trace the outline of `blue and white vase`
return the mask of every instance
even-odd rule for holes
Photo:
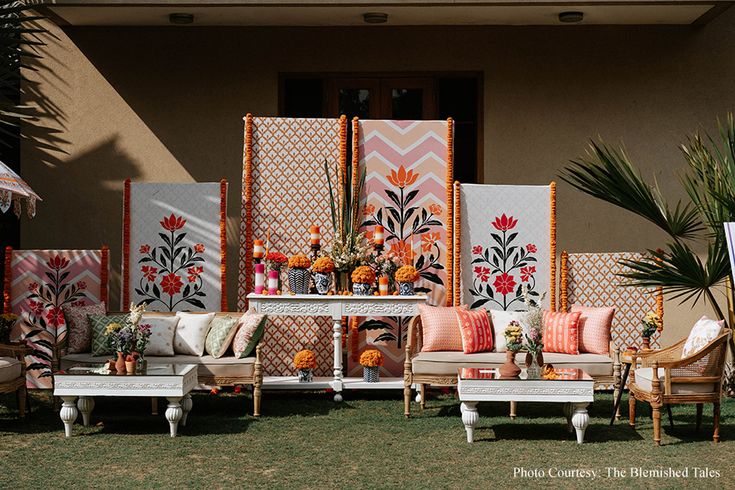
[[[323,295],[327,294],[331,287],[332,279],[332,275],[328,273],[323,273],[314,272],[312,275],[313,281],[318,294]]]
[[[364,382],[375,383],[379,382],[379,366],[373,366],[369,367],[364,365],[363,370],[363,378]]]
[[[310,282],[311,275],[307,269],[295,268],[290,268],[288,272],[289,287],[290,291],[296,294],[309,294]]]
[[[398,282],[398,289],[399,295],[404,296],[410,296],[415,294],[414,287],[414,283],[412,282]]]
[[[371,294],[372,291],[371,284],[355,283],[353,285],[353,293],[356,295],[363,296],[367,296]]]
[[[298,381],[301,383],[308,383],[313,381],[313,370],[309,369],[298,369]]]

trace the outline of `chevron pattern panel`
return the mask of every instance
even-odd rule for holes
[[[362,197],[363,209],[363,227],[369,237],[377,224],[385,227],[385,246],[408,263],[413,262],[422,275],[416,285],[418,291],[427,293],[431,305],[446,305],[449,286],[448,270],[451,265],[449,253],[447,228],[451,220],[452,153],[453,122],[449,121],[407,121],[367,120],[359,121],[357,147],[352,149],[358,156],[360,172],[365,169],[366,179]],[[351,329],[351,353],[347,369],[350,375],[359,375],[362,369],[358,362],[360,352],[372,346],[384,353],[385,363],[381,370],[386,376],[402,376],[409,318],[368,318],[355,321]]]
[[[629,260],[638,260],[644,257],[641,253],[620,252],[618,253],[569,253],[565,269],[562,273],[562,278],[566,277],[566,300],[569,308],[574,305],[598,307],[604,306],[616,308],[611,329],[611,338],[614,344],[624,349],[629,346],[641,347],[641,320],[648,311],[656,311],[663,316],[662,294],[653,289],[623,286],[621,277],[616,276],[625,269],[619,262],[624,259]],[[654,335],[651,340],[652,348],[659,348],[659,335]]]
[[[246,295],[253,290],[252,244],[254,239],[269,240],[269,250],[282,252],[287,255],[309,251],[309,225],[320,226],[323,245],[329,248],[332,240],[329,190],[324,169],[325,159],[328,164],[332,186],[336,193],[338,188],[336,168],[345,158],[343,124],[339,119],[277,118],[248,116],[246,120],[245,135],[245,163],[243,173],[243,201],[240,232],[240,246],[238,290],[238,308],[243,312],[247,307]],[[332,319],[317,317],[269,318],[263,339],[264,371],[265,375],[292,375],[296,372],[292,362],[294,354],[305,347],[315,351],[318,365],[315,376],[332,376]],[[284,271],[282,279],[285,284],[286,276]]]
[[[227,296],[222,286],[223,262],[224,258],[222,247],[224,228],[220,226],[222,205],[226,195],[221,192],[222,183],[129,183],[129,198],[124,209],[129,216],[125,220],[126,230],[123,235],[123,253],[128,255],[123,261],[128,267],[123,276],[125,293],[122,298],[121,309],[125,312],[129,306],[128,301],[138,304],[145,303],[148,311],[217,311],[222,309],[222,298]]]
[[[11,277],[9,297],[11,311],[21,317],[11,334],[11,340],[25,341],[33,351],[26,359],[27,369],[27,387],[32,388],[52,388],[52,359],[54,346],[65,341],[67,330],[65,319],[61,309],[64,304],[82,306],[96,304],[107,297],[107,271],[103,271],[103,252],[99,250],[12,250],[10,258],[10,271]]]
[[[554,295],[555,247],[554,198],[553,185],[533,186],[463,184],[458,187],[459,215],[455,220],[455,248],[460,252],[456,264],[455,300],[459,304],[467,304],[472,308],[483,307],[487,309],[518,311],[527,309],[522,296],[522,286],[527,286],[531,297],[538,301],[543,297],[542,306],[547,309],[551,307]]]

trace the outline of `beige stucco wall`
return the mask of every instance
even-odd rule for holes
[[[700,127],[712,129],[715,119],[735,107],[734,9],[699,30],[663,27],[541,28],[481,27],[257,29],[249,28],[52,28],[40,73],[28,75],[39,83],[27,86],[28,98],[40,101],[45,129],[32,132],[38,141],[52,145],[52,150],[26,141],[22,149],[23,175],[44,198],[35,220],[23,222],[22,247],[93,248],[107,242],[112,250],[114,305],[119,295],[122,183],[127,176],[137,181],[214,181],[224,177],[230,182],[228,231],[229,237],[230,303],[234,304],[242,147],[242,116],[247,112],[263,115],[276,115],[278,72],[321,71],[484,71],[484,129],[485,183],[544,183],[554,179],[568,160],[581,154],[588,139],[600,135],[613,144],[622,141],[646,174],[655,175],[666,194],[679,195],[678,175],[684,166],[676,146],[691,131]],[[558,241],[560,250],[581,251],[639,250],[660,245],[663,236],[643,221],[582,195],[560,182],[558,194]],[[680,308],[668,302],[668,323],[663,342],[682,336],[702,309]]]

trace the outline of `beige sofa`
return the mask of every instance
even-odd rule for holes
[[[420,392],[420,402],[422,410],[425,405],[425,389],[427,385],[448,386],[456,385],[458,369],[462,367],[499,367],[505,362],[506,352],[489,352],[466,354],[462,352],[450,351],[421,352],[422,327],[420,315],[411,321],[406,349],[406,358],[404,366],[404,415],[409,418],[411,405],[411,385],[418,385]],[[544,363],[550,363],[559,368],[573,368],[582,369],[595,379],[596,386],[612,386],[616,395],[620,385],[621,369],[619,349],[613,347],[611,342],[610,355],[582,353],[577,355],[543,352]],[[525,352],[516,354],[516,364],[523,365],[525,358]]]
[[[239,359],[235,357],[231,351],[221,358],[214,358],[209,355],[198,356],[186,355],[176,355],[171,357],[145,356],[148,364],[196,364],[198,368],[198,380],[200,385],[217,386],[251,385],[253,389],[253,414],[256,418],[260,415],[261,393],[263,378],[263,373],[261,361],[261,347],[257,345],[254,356]],[[100,364],[106,362],[111,356],[94,356],[90,353],[60,355],[60,369],[67,369],[73,365],[87,364]],[[239,318],[243,314],[236,312],[217,312],[216,316],[229,316]],[[168,316],[173,316],[173,313],[146,312],[145,315]]]

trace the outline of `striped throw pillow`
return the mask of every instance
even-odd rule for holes
[[[543,340],[544,346],[543,351],[548,352],[563,353],[576,355],[579,354],[578,325],[581,312],[572,312],[568,313],[560,312],[553,312],[545,310],[543,314]]]
[[[607,355],[609,351],[611,333],[611,326],[616,308],[610,307],[590,307],[573,305],[570,312],[581,312],[579,320],[578,329],[579,351],[583,353],[591,353]]]
[[[461,308],[457,308],[456,313],[461,331],[463,352],[465,353],[484,352],[490,352],[493,348],[493,332],[489,318],[489,312],[484,309],[472,310]]]

